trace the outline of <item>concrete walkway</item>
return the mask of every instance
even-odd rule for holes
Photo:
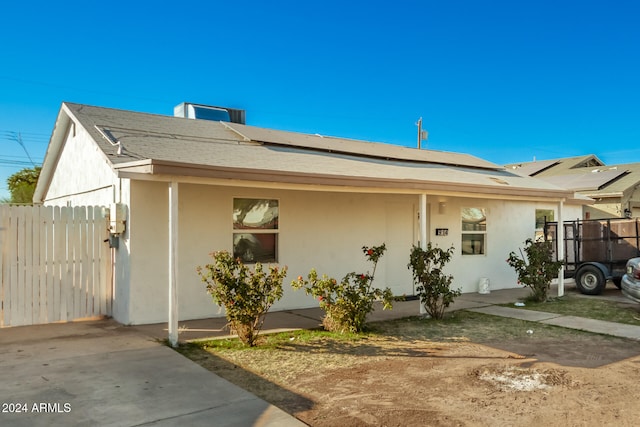
[[[473,294],[466,294],[460,297],[461,303],[466,305],[464,308],[475,312],[530,321],[567,328],[631,339],[640,340],[640,326],[631,325],[546,312],[536,311],[515,307],[506,307],[494,304],[508,304],[523,300],[528,294],[529,290],[517,289],[511,289],[495,292],[487,295]],[[583,298],[596,298],[615,302],[621,305],[626,305],[640,309],[639,305],[624,297],[618,289],[610,284],[601,295],[595,296],[582,295],[575,289],[575,285],[569,285],[565,294]],[[553,286],[551,294],[557,295],[557,289]],[[483,300],[487,302],[491,296],[491,303],[483,305]]]
[[[485,306],[487,307],[471,308],[468,310],[481,313],[530,321],[567,328],[631,339],[640,340],[640,326],[631,325],[612,322],[558,314],[531,310],[498,306]]]

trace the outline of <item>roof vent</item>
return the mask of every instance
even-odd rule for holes
[[[185,118],[229,122],[241,124],[245,124],[245,110],[233,109],[224,107],[212,106],[184,102],[174,107],[174,116]]]

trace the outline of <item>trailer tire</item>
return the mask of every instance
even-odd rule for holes
[[[597,267],[593,265],[586,265],[579,270],[575,279],[577,288],[582,294],[591,295],[600,295],[606,286],[606,279],[604,273]]]

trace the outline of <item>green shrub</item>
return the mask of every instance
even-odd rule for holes
[[[531,288],[532,292],[530,298],[536,302],[543,302],[547,300],[548,292],[550,288],[551,282],[556,276],[559,270],[562,265],[561,261],[553,261],[553,249],[551,241],[539,242],[534,242],[533,239],[526,239],[525,244],[524,253],[521,251],[521,257],[517,256],[515,252],[511,252],[507,260],[508,264],[515,269],[518,277],[518,283]]]
[[[253,272],[238,259],[225,251],[211,253],[214,262],[203,267],[197,267],[197,271],[216,304],[224,307],[226,311],[226,317],[232,330],[236,332],[240,340],[247,345],[255,347],[257,338],[264,321],[264,317],[272,305],[282,297],[283,291],[282,284],[287,272],[287,266],[280,269],[276,266],[269,266],[269,272],[265,272],[262,264],[256,263]]]
[[[444,316],[444,310],[453,302],[455,298],[461,295],[461,290],[451,290],[450,287],[453,280],[453,275],[444,275],[443,270],[445,264],[449,262],[454,250],[453,246],[447,250],[436,247],[433,247],[429,242],[426,250],[413,245],[410,255],[410,261],[407,267],[412,270],[413,278],[417,285],[416,290],[427,313],[434,319],[442,319]]]
[[[334,332],[361,332],[364,328],[367,315],[373,311],[373,305],[376,300],[382,300],[384,309],[391,309],[393,296],[389,288],[382,290],[372,286],[378,261],[383,255],[386,249],[385,243],[380,246],[370,248],[365,246],[362,249],[367,260],[373,263],[373,272],[369,274],[350,272],[340,282],[326,275],[319,277],[315,269],[311,270],[306,280],[301,276],[292,282],[292,288],[297,289],[304,288],[306,293],[318,299],[320,308],[324,311],[323,326],[326,330]]]

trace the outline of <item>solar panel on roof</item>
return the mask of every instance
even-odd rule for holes
[[[522,175],[533,176],[542,171],[558,163],[557,160],[547,160],[543,161],[538,161],[525,163],[514,165],[508,165],[508,169],[512,170]]]
[[[595,172],[575,174],[544,177],[540,177],[545,181],[563,188],[577,191],[592,190],[597,190],[614,180],[626,174],[627,170],[609,170],[607,171]]]
[[[376,142],[363,141],[344,138],[322,136],[283,131],[249,126],[240,126],[229,122],[228,127],[244,137],[257,142],[331,152],[386,159],[410,161],[495,170],[502,169],[498,165],[467,154],[418,149]]]

